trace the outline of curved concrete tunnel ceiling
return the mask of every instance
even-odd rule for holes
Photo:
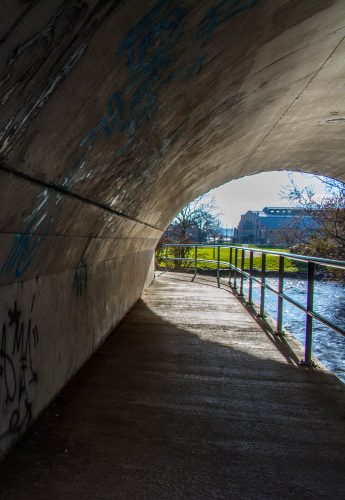
[[[184,0],[168,1],[100,0],[36,1],[4,0],[1,5],[0,146],[1,217],[0,272],[3,323],[10,333],[9,314],[21,304],[21,319],[35,313],[52,347],[45,347],[45,362],[37,354],[40,370],[49,382],[31,395],[34,416],[98,345],[142,293],[156,240],[177,211],[187,202],[206,191],[234,178],[270,170],[298,170],[345,179],[344,151],[345,147],[345,2],[341,0]],[[48,369],[57,365],[53,382]],[[18,423],[14,436],[22,430]]]
[[[167,224],[179,206],[196,195],[233,178],[270,169],[294,169],[327,174],[339,178],[344,176],[345,72],[344,58],[345,6],[343,0],[273,1],[262,0],[173,2],[162,0],[158,2],[58,2],[30,2],[31,8],[21,4],[23,20],[18,21],[19,7],[9,1],[11,18],[3,28],[3,64],[1,99],[2,156],[5,167],[46,183],[53,184],[161,229]]]

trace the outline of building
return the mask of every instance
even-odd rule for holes
[[[317,229],[317,223],[310,215],[306,215],[303,209],[291,207],[264,207],[262,211],[249,211],[242,215],[239,225],[235,230],[234,239],[236,243],[278,245],[283,245],[294,238],[292,237],[302,230],[304,235],[310,233],[310,236]]]

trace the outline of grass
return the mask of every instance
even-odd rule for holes
[[[202,262],[202,260],[213,260],[217,261],[218,257],[218,248],[204,248],[200,247],[197,252],[198,258],[198,262],[197,267],[200,269],[215,269],[217,265],[216,263],[208,262]],[[284,269],[287,273],[304,271],[306,268],[306,264],[286,258],[284,262]],[[275,272],[279,270],[279,256],[266,255],[266,271]],[[230,252],[229,248],[224,248],[220,247],[220,269],[228,267]],[[195,260],[195,251],[193,247],[186,250],[185,256],[191,260],[187,263],[183,262],[181,267],[189,268],[193,268]],[[261,254],[254,254],[253,263],[253,270],[261,270]],[[248,270],[250,265],[249,252],[245,250],[244,269]],[[273,247],[264,249],[268,251],[277,251],[286,253],[289,250]],[[242,250],[238,250],[237,267],[241,267]],[[232,260],[232,264],[235,265],[235,252],[233,249]],[[173,257],[172,249],[169,249],[168,256]],[[169,267],[174,268],[173,261],[169,261]],[[165,266],[164,262],[162,262],[161,267]]]

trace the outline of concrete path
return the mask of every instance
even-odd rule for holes
[[[190,283],[190,276],[168,273],[160,276],[96,354],[78,374],[0,466],[0,499],[38,499],[272,499],[345,499],[345,412],[343,387],[328,372],[300,369],[286,346],[264,332],[229,291],[217,288],[214,282]]]

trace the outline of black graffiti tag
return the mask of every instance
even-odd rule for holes
[[[33,353],[38,344],[39,338],[38,329],[30,317],[26,320],[22,319],[22,314],[15,301],[13,308],[8,309],[8,320],[3,323],[1,332],[0,355],[0,408],[7,423],[6,429],[0,435],[0,440],[10,434],[17,433],[28,426],[32,418],[32,404],[30,400],[28,388],[32,384],[37,384],[38,377],[33,365]]]

